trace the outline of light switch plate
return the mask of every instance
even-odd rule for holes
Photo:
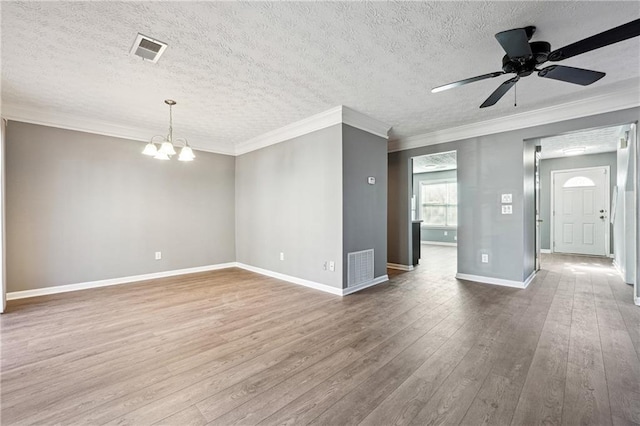
[[[512,194],[501,194],[501,202],[504,203],[512,203]]]
[[[375,177],[368,177],[368,184],[373,185],[375,184]]]
[[[512,205],[502,205],[502,213],[503,215],[508,214],[513,214]]]

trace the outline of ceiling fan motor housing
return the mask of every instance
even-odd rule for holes
[[[550,43],[543,41],[529,42],[532,53],[531,57],[512,58],[507,55],[504,56],[502,60],[502,68],[505,73],[515,73],[522,77],[530,75],[535,70],[536,66],[547,61],[547,58],[550,52],[551,47]]]

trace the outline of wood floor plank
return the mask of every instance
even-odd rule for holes
[[[559,283],[539,340],[533,359],[512,420],[512,425],[531,424],[560,424],[562,420],[562,414],[564,395],[573,302],[573,293],[575,285],[575,276],[565,276]]]
[[[600,425],[608,425],[612,423],[609,399],[595,305],[591,281],[586,279],[576,286],[573,306],[564,401],[562,419],[563,424]]]

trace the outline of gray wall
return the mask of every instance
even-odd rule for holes
[[[640,113],[640,107],[577,119],[447,143],[390,153],[388,159],[389,169],[388,262],[411,265],[410,228],[410,200],[411,182],[410,157],[446,151],[457,150],[459,199],[458,250],[458,272],[462,273],[517,281],[521,281],[531,273],[532,261],[524,258],[533,255],[530,249],[525,250],[525,233],[532,225],[525,226],[525,193],[524,140],[555,135],[567,132],[597,127],[622,124],[636,121]],[[513,215],[500,215],[500,193],[513,193]],[[490,264],[480,263],[480,255],[484,252],[490,255]],[[528,190],[527,197],[532,197]]]
[[[10,292],[230,262],[235,260],[234,227],[234,157],[198,152],[196,162],[184,163],[175,160],[163,162],[141,155],[144,143],[140,142],[17,122],[8,122],[6,142],[6,168],[7,288]],[[162,251],[162,260],[154,260],[155,251]]]
[[[342,145],[343,153],[343,254],[344,274],[343,281],[345,289],[347,285],[347,253],[369,249],[374,249],[374,277],[386,276],[387,252],[387,160],[388,148],[386,139],[347,125],[343,125]],[[371,176],[376,177],[376,185],[369,185],[366,179]]]
[[[421,241],[426,242],[436,242],[457,243],[457,227],[430,227],[423,224],[421,226]],[[419,216],[419,207],[421,203],[419,186],[421,181],[428,181],[450,179],[457,180],[457,174],[456,170],[449,170],[445,171],[418,173],[413,174],[413,195],[415,196],[416,204],[417,220],[421,219]]]
[[[540,181],[541,179],[540,194],[541,198],[540,203],[542,224],[541,222],[541,249],[550,249],[551,245],[550,237],[551,235],[551,196],[552,192],[551,181],[551,171],[569,169],[583,168],[601,166],[610,166],[610,195],[613,195],[613,189],[616,184],[617,172],[617,161],[615,152],[567,157],[560,158],[546,159],[540,160]],[[612,229],[610,233],[611,238],[610,245],[610,249],[613,253],[614,247],[614,233]]]
[[[395,152],[389,155],[389,178],[390,182],[389,197],[389,262],[409,265],[411,250],[407,240],[409,225],[409,206],[410,158],[415,156],[457,150],[458,206],[458,272],[461,273],[521,281],[523,272],[523,215],[522,210],[523,154],[522,139],[519,143],[510,135],[501,134]],[[514,215],[500,215],[500,193],[512,193],[514,197]],[[481,253],[489,254],[490,262],[486,264],[481,263]]]
[[[238,262],[339,288],[342,288],[343,269],[342,242],[342,125],[340,124],[236,157],[236,256]],[[322,269],[326,261],[335,261],[337,267],[334,272]],[[284,261],[279,260],[280,252],[284,252]]]

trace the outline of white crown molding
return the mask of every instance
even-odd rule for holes
[[[343,123],[355,127],[386,139],[390,126],[347,107],[341,105],[328,110],[256,137],[244,142],[237,144],[235,154],[240,155],[311,133],[334,125]]]
[[[19,105],[2,103],[2,118],[10,120],[52,127],[113,137],[137,141],[148,142],[150,138],[153,134],[153,130],[123,126],[106,122],[106,121],[87,118],[82,118],[73,116],[49,109],[28,107]],[[190,140],[190,144],[194,150],[227,155],[234,155],[234,151],[231,147],[227,149],[203,149],[198,146],[198,140]]]
[[[195,150],[227,155],[240,155],[338,124],[344,123],[386,139],[390,126],[357,111],[341,105],[291,124],[237,144],[233,147],[217,149],[209,149],[199,148],[197,140],[190,140],[190,144]],[[147,142],[154,130],[117,125],[96,119],[78,117],[45,108],[38,108],[6,103],[2,105],[2,117],[6,119],[64,129],[138,141]]]
[[[238,266],[235,262],[226,263],[189,268],[145,274],[101,280],[72,284],[21,291],[7,293],[6,300],[14,300],[39,296],[55,294],[88,289],[117,285],[133,283],[137,282],[180,275],[224,269]]]
[[[534,270],[527,279],[521,282],[517,281],[502,279],[491,277],[457,273],[455,277],[457,279],[482,283],[516,288],[523,289],[527,287],[535,277],[536,273]]]
[[[393,152],[471,138],[558,122],[640,106],[640,97],[637,91],[628,89],[615,91],[602,95],[527,112],[515,114],[481,122],[455,127],[395,140],[389,141],[389,152]]]
[[[338,124],[342,122],[342,105],[331,109],[277,129],[240,143],[236,145],[235,155],[240,155],[272,145],[294,138],[322,129]]]
[[[342,106],[342,121],[343,123],[381,137],[387,140],[388,136],[388,131],[390,130],[391,126],[370,117],[348,107]]]

